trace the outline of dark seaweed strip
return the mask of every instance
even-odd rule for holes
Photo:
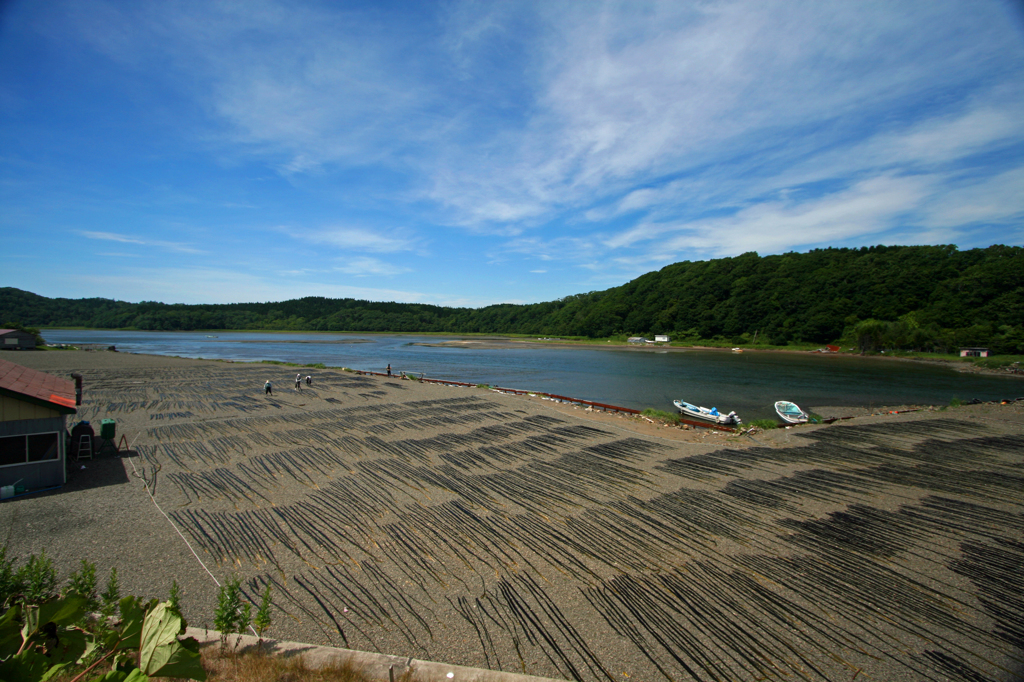
[[[348,640],[343,628],[322,600],[320,595],[311,584],[305,585],[299,576],[294,576],[294,582],[305,590],[312,597],[334,624],[338,633],[342,638],[347,648],[349,645]]]
[[[307,511],[312,518],[316,518],[321,521],[327,521],[332,518],[336,519],[340,522],[346,520],[339,517],[335,514],[333,509],[325,507],[321,505],[313,505],[307,502],[300,502],[293,505],[295,509],[300,512]],[[366,547],[365,547],[352,537],[352,532],[342,534],[338,529],[340,527],[345,528],[346,526],[340,524],[338,525],[330,525],[331,532],[353,545],[366,554],[370,555],[373,553]]]
[[[391,594],[394,600],[402,603],[409,614],[418,621],[430,638],[434,639],[433,632],[426,620],[420,616],[418,610],[414,608],[405,592],[397,587],[391,579],[385,574],[381,568],[371,561],[365,559],[361,564],[365,572],[373,576],[381,589]],[[422,609],[430,610],[428,606],[417,600],[413,601]]]
[[[411,561],[421,568],[437,582],[443,585],[445,584],[441,576],[425,557],[431,557],[430,548],[413,535],[404,525],[396,524],[388,524],[380,528],[382,532],[396,544],[406,549],[405,558]]]
[[[482,620],[478,623],[473,608],[465,597],[459,596],[455,602],[449,597],[446,598],[456,612],[472,625],[475,630],[485,657],[485,664],[488,669],[492,669],[491,658],[491,653],[494,653],[496,664],[496,669],[501,670],[501,662],[485,624]]]
[[[616,680],[601,663],[599,659],[591,650],[577,630],[565,617],[557,606],[529,574],[522,574],[518,582],[525,585],[548,619],[555,625],[557,629],[573,646],[576,653],[583,661],[594,675],[598,677],[597,670],[612,682]]]
[[[616,602],[606,595],[601,588],[580,588],[581,593],[587,600],[593,609],[599,613],[616,633],[630,640],[641,654],[650,661],[667,680],[675,680],[674,676],[670,674],[653,654],[652,648],[636,626],[634,620],[625,617],[621,609],[616,607]]]
[[[503,532],[517,540],[525,547],[547,559],[551,565],[579,580],[600,580],[599,576],[578,559],[577,554],[586,554],[586,548],[571,538],[553,528],[544,526],[541,522],[531,516],[518,515],[509,519],[492,519],[492,523],[501,528]]]
[[[707,634],[710,640],[722,645],[723,650],[738,666],[747,668],[764,677],[771,673],[771,669],[780,670],[771,657],[781,661],[786,661],[786,654],[780,651],[780,645],[794,653],[794,648],[785,644],[781,638],[773,637],[766,632],[760,638],[761,629],[758,620],[740,622],[737,616],[744,611],[743,606],[727,597],[727,591],[720,589],[695,589],[693,584],[698,583],[703,587],[716,584],[724,588],[728,584],[721,580],[721,575],[715,576],[718,580],[709,580],[710,575],[689,576],[684,580],[677,574],[656,576],[658,587],[654,587],[653,580],[645,578],[643,582],[650,589],[660,589],[668,598],[664,600],[678,613],[686,613],[686,618]],[[802,656],[797,655],[803,665],[810,668],[821,677],[827,677]],[[700,568],[700,563],[692,568]]]

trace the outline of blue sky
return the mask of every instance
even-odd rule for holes
[[[296,2],[16,1],[0,5],[0,284],[51,296],[195,303],[273,301],[314,295],[475,307],[500,302],[536,302],[611,287],[677,261],[872,244],[956,244],[961,248],[1024,243],[1024,14],[1019,3],[996,1],[770,2]]]

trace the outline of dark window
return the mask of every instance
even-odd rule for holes
[[[28,461],[33,462],[57,459],[58,455],[58,434],[54,433],[47,433],[45,434],[37,434],[28,436]]]
[[[26,462],[26,436],[16,436],[14,437],[6,437],[0,438],[0,466],[5,465],[17,464]]]
[[[41,434],[24,435],[0,438],[0,466],[22,464],[29,462],[38,462],[59,459],[59,437],[57,433],[43,433]]]

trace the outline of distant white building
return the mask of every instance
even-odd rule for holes
[[[655,337],[654,341],[658,343],[667,343],[670,341],[670,337],[666,335],[655,335]]]

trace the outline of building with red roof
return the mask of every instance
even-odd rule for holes
[[[36,346],[35,336],[22,330],[12,329],[0,329],[0,350],[19,350],[34,349]]]
[[[51,487],[66,483],[66,415],[77,413],[75,382],[0,359],[0,487],[20,485],[29,490]]]

